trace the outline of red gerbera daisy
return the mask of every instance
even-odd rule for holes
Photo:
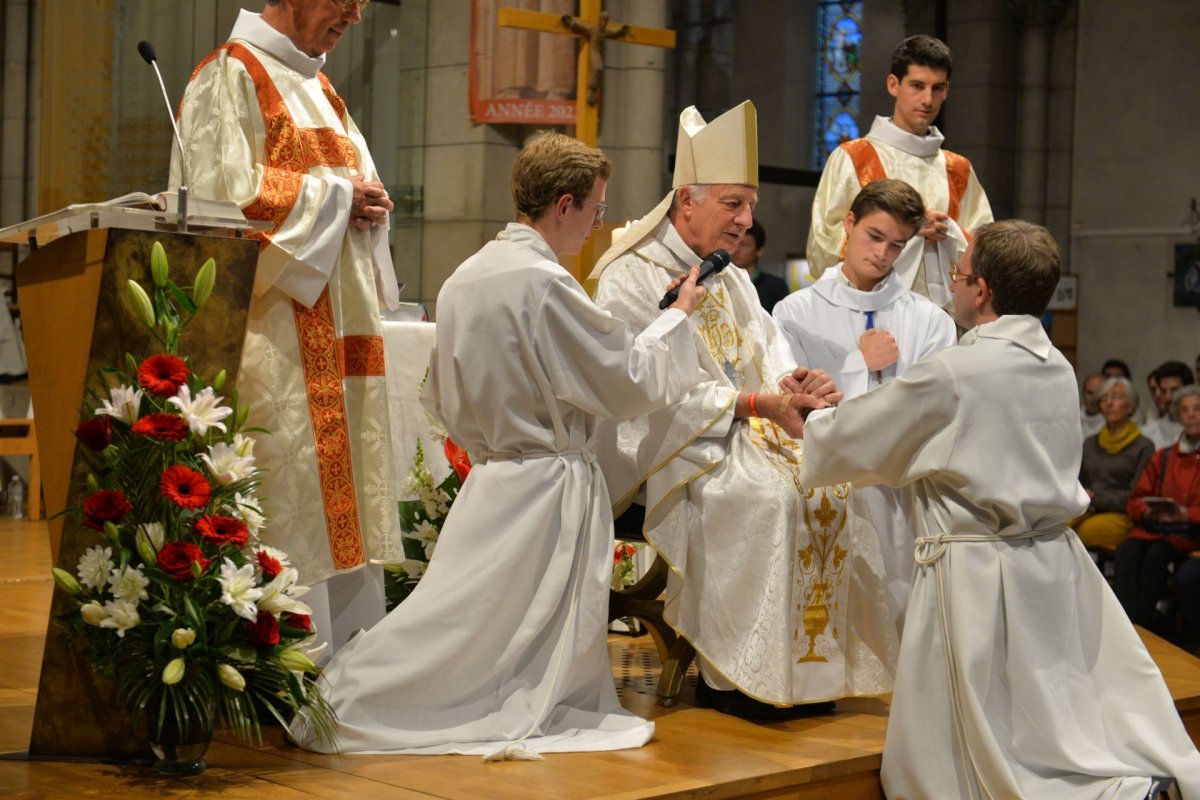
[[[211,496],[211,486],[201,474],[185,466],[177,465],[169,468],[163,473],[160,482],[162,495],[181,508],[194,509],[204,508]]]
[[[152,393],[164,397],[174,396],[180,387],[188,380],[189,372],[186,362],[181,358],[172,354],[156,354],[144,360],[138,370],[138,379],[142,386]]]
[[[263,577],[266,581],[270,581],[279,575],[283,568],[281,562],[264,551],[259,550],[255,554]]]
[[[248,529],[244,521],[234,517],[218,515],[205,515],[195,522],[195,531],[202,539],[218,546],[227,545],[233,545],[239,548],[244,547],[248,541]]]
[[[152,413],[141,418],[130,428],[134,434],[168,442],[175,442],[182,441],[188,436],[189,428],[188,421],[178,415],[167,413]]]

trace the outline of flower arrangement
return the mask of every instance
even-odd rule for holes
[[[262,708],[279,719],[302,712],[320,738],[333,741],[336,718],[317,687],[318,673],[308,649],[314,638],[309,609],[300,599],[307,591],[285,553],[259,542],[266,521],[256,493],[262,472],[255,464],[253,429],[243,429],[249,410],[231,390],[229,405],[223,405],[224,369],[207,384],[178,352],[179,337],[212,293],[217,267],[211,258],[199,270],[190,294],[169,279],[165,250],[156,242],[151,250],[152,297],[134,280],[126,285],[135,314],[148,327],[163,350],[140,361],[127,353],[124,368],[105,368],[85,396],[76,435],[90,471],[81,507],[67,510],[95,533],[97,542],[78,559],[75,574],[55,567],[55,583],[72,597],[69,609],[59,617],[71,642],[80,642],[93,669],[114,681],[118,698],[130,711],[136,725],[148,719],[151,740],[157,743],[173,735],[186,742],[221,721],[245,740],[261,739],[259,715]]]
[[[613,567],[611,586],[612,590],[619,590],[635,583],[637,579],[636,568],[633,559],[639,548],[634,545],[621,541],[617,541],[614,548]]]
[[[432,474],[426,466],[423,444],[418,438],[414,461],[401,487],[402,493],[412,498],[398,502],[405,559],[396,563],[385,565],[385,591],[388,611],[410,595],[424,574],[434,550],[446,517],[471,468],[467,454],[435,426],[435,432],[442,435],[444,455],[453,468],[444,480],[435,485]]]

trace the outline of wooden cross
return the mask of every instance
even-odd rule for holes
[[[601,11],[602,0],[580,0],[580,13],[578,17],[507,7],[498,9],[499,26],[578,36],[581,41],[578,57],[575,137],[591,146],[597,145],[598,111],[601,78],[603,70],[602,47],[605,40],[667,48],[675,48],[675,31],[626,25],[609,22],[608,14]]]

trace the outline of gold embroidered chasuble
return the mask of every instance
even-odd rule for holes
[[[348,177],[355,173],[376,176],[365,141],[324,74],[295,69],[295,52],[281,54],[274,39],[259,40],[260,27],[244,28],[245,11],[230,40],[197,66],[181,106],[179,123],[188,157],[190,190],[195,197],[233,200],[249,218],[272,222],[271,229],[260,235],[262,246],[238,384],[239,400],[251,405],[250,423],[271,431],[256,443],[257,462],[268,470],[263,484],[267,518],[263,540],[287,550],[304,581],[312,583],[365,564],[368,559],[390,560],[402,556],[394,490],[379,295],[387,290],[378,273],[391,268],[385,229],[363,232],[347,228],[352,192]],[[178,164],[172,161],[172,186],[178,183]]]
[[[632,420],[601,423],[594,443],[617,508],[623,510],[643,488],[647,511],[645,535],[671,567],[665,616],[710,664],[741,690],[766,702],[787,704],[890,691],[897,652],[896,631],[889,621],[878,540],[865,517],[856,514],[850,486],[806,487],[800,483],[801,445],[765,419],[733,420],[737,391],[772,392],[796,364],[774,321],[762,309],[753,286],[742,270],[727,269],[708,283],[709,292],[691,318],[702,370],[708,379],[674,407]],[[669,280],[699,261],[665,219],[656,231],[607,266],[599,278],[595,301],[638,332],[658,315],[657,302]]]

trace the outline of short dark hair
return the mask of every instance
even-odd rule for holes
[[[890,72],[899,80],[903,80],[910,65],[915,64],[936,70],[944,70],[948,81],[951,75],[953,67],[953,59],[951,51],[944,42],[932,36],[921,34],[905,38],[893,53]]]
[[[1042,315],[1056,288],[1062,269],[1061,252],[1055,240],[1044,227],[1020,219],[1010,219],[984,224],[974,233],[974,249],[971,265],[974,274],[984,279],[992,293],[991,307],[997,315]]]
[[[575,206],[581,207],[598,178],[608,179],[611,173],[612,164],[604,153],[578,140],[559,133],[546,131],[535,135],[518,154],[512,170],[511,187],[514,204],[518,215],[534,221],[564,195],[571,195]]]
[[[1122,360],[1114,358],[1110,358],[1104,362],[1101,368],[1101,373],[1105,372],[1110,368],[1115,368],[1120,370],[1126,378],[1131,378],[1132,373],[1128,365]]]
[[[1183,386],[1191,385],[1195,382],[1192,371],[1185,363],[1175,360],[1170,360],[1162,364],[1151,373],[1161,383],[1162,378],[1172,377],[1180,379]]]
[[[765,247],[766,237],[765,230],[760,222],[754,218],[750,227],[746,230],[746,234],[754,238],[756,245],[755,249],[760,250]]]
[[[861,189],[852,202],[850,209],[856,224],[866,216],[876,211],[882,211],[892,216],[898,223],[911,229],[909,236],[915,235],[924,222],[926,207],[921,195],[908,183],[895,179],[881,179],[869,183]]]

